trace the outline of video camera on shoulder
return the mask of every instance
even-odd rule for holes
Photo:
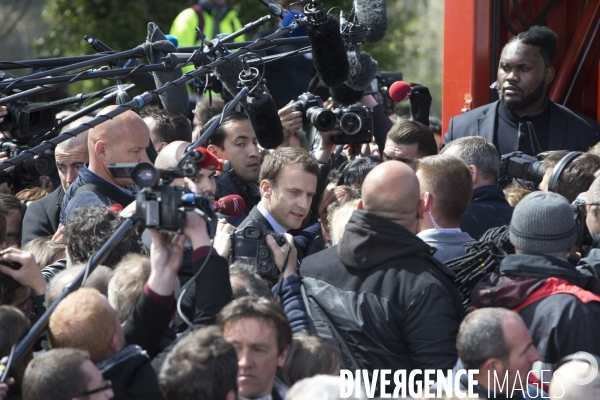
[[[203,194],[191,193],[186,187],[169,185],[175,178],[195,177],[200,168],[200,164],[204,157],[202,153],[197,150],[188,155],[180,168],[164,169],[158,169],[148,162],[144,162],[137,164],[133,163],[108,164],[111,175],[116,178],[130,178],[140,190],[136,197],[136,210],[141,226],[155,229],[178,232],[186,227],[186,212],[195,211],[206,219],[210,238],[214,237],[217,221],[215,215],[213,203]]]
[[[268,235],[273,236],[279,246],[288,243],[283,234],[278,234],[269,230],[261,229],[259,221],[251,221],[248,225],[231,233],[231,261],[236,262],[242,267],[257,273],[262,277],[272,282],[276,282],[279,275],[279,270],[275,264],[274,257],[266,241]]]

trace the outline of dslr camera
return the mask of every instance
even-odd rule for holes
[[[214,210],[214,206],[210,200],[202,194],[190,193],[186,187],[169,185],[174,179],[179,178],[196,176],[200,163],[204,157],[201,152],[195,151],[188,156],[181,169],[176,168],[170,169],[158,169],[148,162],[144,162],[137,164],[124,163],[118,164],[108,164],[111,175],[116,178],[129,178],[141,189],[136,197],[136,210],[140,225],[144,228],[155,228],[161,230],[177,232],[183,230],[186,225],[186,212],[194,211],[200,214],[207,222],[207,227],[210,238],[214,237],[217,221]]]
[[[332,111],[327,109],[323,108],[323,102],[320,96],[315,95],[309,92],[307,92],[299,96],[295,104],[295,111],[302,111],[303,125],[314,125],[317,130],[323,132],[327,132],[333,129],[336,123],[336,117]]]
[[[330,137],[333,144],[350,144],[367,143],[371,142],[373,134],[373,124],[372,109],[361,104],[357,104],[337,110],[334,114],[339,121],[340,128],[344,134]]]
[[[239,263],[242,268],[245,268],[257,273],[262,277],[276,284],[280,272],[275,263],[273,254],[266,242],[267,235],[272,235],[280,247],[287,242],[284,235],[268,230],[262,229],[258,221],[251,221],[248,225],[231,233],[231,260]]]

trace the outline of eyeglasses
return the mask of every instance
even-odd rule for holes
[[[586,203],[584,204],[579,204],[578,207],[581,213],[585,216],[587,216],[588,212],[588,207],[585,206],[600,206],[600,203]]]
[[[93,389],[90,390],[85,392],[79,396],[76,397],[79,397],[88,396],[96,393],[104,391],[110,389],[112,389],[112,383],[110,380],[106,380],[104,381],[103,381],[102,385],[97,388]]]

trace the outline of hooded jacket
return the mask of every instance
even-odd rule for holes
[[[584,351],[594,354],[600,354],[600,342],[597,335],[600,330],[600,292],[598,279],[577,269],[566,261],[549,255],[517,254],[507,256],[502,262],[498,273],[489,274],[476,285],[471,294],[472,303],[476,308],[489,307],[504,307],[518,312],[528,328],[534,344],[537,348],[542,362],[546,364],[556,364],[561,358],[579,351]]]
[[[447,369],[452,369],[457,358],[455,341],[462,315],[461,299],[454,285],[454,274],[432,257],[433,249],[402,226],[378,215],[362,210],[355,210],[338,245],[304,259],[300,268],[307,304],[315,330],[320,337],[333,337],[338,343],[342,352],[342,368],[353,366],[363,369]],[[344,356],[344,348],[351,354],[350,360]],[[329,325],[334,327],[333,334],[328,329]]]

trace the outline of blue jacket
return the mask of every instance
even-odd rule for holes
[[[120,187],[100,177],[88,169],[87,163],[80,172],[78,177],[71,185],[65,194],[62,203],[60,214],[60,222],[64,224],[71,212],[78,208],[94,205],[99,205],[110,206],[118,202],[101,193],[89,191],[81,193],[74,197],[75,191],[85,184],[91,183],[101,185],[110,185],[111,188],[122,192],[124,196],[131,199],[131,202],[135,201],[137,190],[133,184],[124,188]],[[129,203],[127,204],[120,204],[125,208]]]
[[[461,221],[460,226],[461,230],[468,233],[471,237],[477,240],[489,229],[510,224],[514,208],[508,203],[500,186],[492,185],[486,185],[474,189],[471,202],[466,213]]]

